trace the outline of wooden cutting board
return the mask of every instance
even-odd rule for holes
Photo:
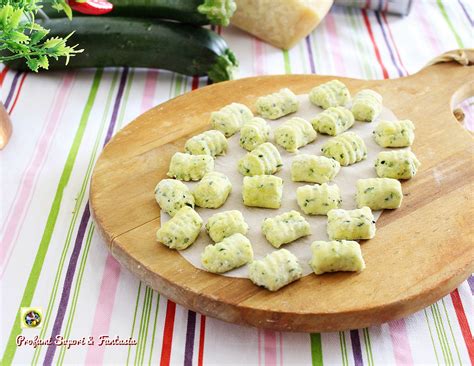
[[[384,212],[377,222],[377,236],[361,245],[367,268],[360,274],[337,273],[318,276],[311,274],[275,293],[259,288],[246,279],[232,278],[211,274],[195,268],[178,253],[156,242],[155,233],[160,225],[160,211],[153,194],[156,183],[165,177],[172,154],[182,150],[186,139],[209,128],[209,113],[231,102],[243,103],[252,108],[257,97],[289,86],[297,94],[308,93],[312,87],[335,78],[331,76],[307,75],[283,75],[255,77],[211,85],[176,98],[154,108],[143,114],[118,133],[105,148],[95,167],[90,190],[90,202],[97,225],[114,257],[141,280],[170,299],[192,310],[230,322],[278,330],[316,332],[365,327],[405,316],[427,306],[453,290],[474,271],[473,213],[473,138],[453,116],[452,110],[456,103],[474,94],[474,66],[462,66],[454,61],[431,65],[412,76],[393,80],[368,81],[336,77],[346,84],[352,93],[364,88],[371,88],[383,95],[385,105],[400,118],[413,120],[416,126],[416,137],[413,149],[422,164],[416,178],[403,182],[404,200],[401,209]]]

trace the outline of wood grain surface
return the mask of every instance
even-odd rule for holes
[[[432,65],[411,76],[394,80],[368,81],[336,77],[347,85],[352,94],[363,88],[372,88],[383,95],[385,105],[401,119],[412,119],[416,126],[416,139],[412,148],[422,164],[416,178],[403,182],[404,200],[401,209],[384,212],[377,222],[377,234],[374,239],[360,243],[367,268],[360,274],[337,273],[318,276],[311,274],[275,293],[259,288],[246,279],[232,278],[211,274],[194,267],[178,253],[156,242],[155,233],[160,225],[160,210],[154,198],[153,190],[158,181],[165,178],[171,155],[181,150],[188,138],[209,128],[209,113],[231,102],[244,103],[252,109],[257,97],[288,86],[297,94],[308,93],[312,87],[335,78],[331,76],[307,75],[280,75],[249,78],[216,84],[188,93],[149,110],[119,132],[105,148],[95,167],[90,190],[90,202],[97,225],[114,257],[141,280],[170,299],[195,311],[230,322],[287,331],[321,332],[365,327],[405,316],[431,304],[454,289],[474,271],[473,216],[473,138],[456,120],[452,113],[453,106],[467,96],[474,95],[473,66],[463,66],[453,62]]]

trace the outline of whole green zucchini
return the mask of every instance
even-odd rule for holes
[[[156,18],[161,19],[175,20],[180,22],[197,25],[204,25],[209,24],[225,26],[229,25],[230,20],[236,9],[236,5],[235,0],[110,0],[114,6],[113,10],[107,16]],[[43,8],[46,14],[52,18],[65,17],[64,13],[59,12],[46,3]]]
[[[194,76],[208,75],[212,81],[217,82],[232,79],[238,63],[234,55],[229,49],[224,39],[214,32],[206,29],[190,25],[153,19],[118,18],[101,16],[99,17],[74,17],[71,22],[66,18],[51,19],[41,22],[42,26],[50,30],[48,37],[64,37],[74,31],[68,41],[70,45],[78,44],[84,51],[71,57],[67,66],[64,60],[50,60],[49,70],[54,70],[91,67],[121,66],[159,68]],[[26,63],[23,59],[6,62],[11,69],[28,70]]]

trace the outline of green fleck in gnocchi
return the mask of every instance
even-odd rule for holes
[[[296,152],[298,148],[306,145],[316,139],[317,135],[312,126],[309,122],[299,117],[295,117],[281,124],[275,131],[275,142],[286,150],[290,152]]]
[[[174,216],[178,210],[184,206],[188,206],[194,209],[194,198],[187,186],[178,180],[170,179],[162,179],[157,185],[155,189],[155,198],[162,210],[171,216]]]
[[[262,259],[253,261],[249,266],[249,279],[255,284],[266,288],[271,291],[276,291],[296,280],[302,277],[302,269],[295,255],[294,255],[285,249],[280,249],[269,254]]]
[[[175,216],[161,226],[156,233],[156,240],[161,243],[170,248],[170,249],[183,250],[193,244],[200,232],[203,222],[201,218],[194,209],[184,205],[175,215]]]
[[[403,197],[402,188],[400,183],[398,180],[389,178],[370,178],[366,179],[358,179],[356,186],[357,186],[356,201],[359,208],[366,206],[373,210],[390,209],[394,209],[400,207]]]
[[[246,122],[253,118],[253,114],[248,107],[242,104],[236,103],[231,103],[218,111],[212,112],[210,120],[212,128],[221,132],[227,137],[231,136],[241,129],[241,126]]]
[[[280,170],[282,166],[282,160],[277,148],[269,142],[267,142],[260,145],[240,159],[238,162],[238,171],[242,174],[247,176],[262,175],[268,175],[273,174]]]
[[[228,196],[232,189],[232,184],[227,176],[218,172],[210,172],[205,175],[197,185],[193,193],[196,205],[205,208],[219,208],[224,204],[228,197]]]
[[[347,166],[358,162],[366,158],[367,154],[367,148],[362,138],[353,132],[346,132],[330,139],[322,146],[322,154],[327,157],[337,160],[342,166]]]
[[[415,176],[420,165],[420,163],[415,154],[408,150],[402,150],[398,151],[383,151],[378,154],[375,164],[375,169],[378,177],[384,178],[403,179],[410,179]]]
[[[205,226],[206,230],[211,238],[215,242],[219,242],[228,237],[234,234],[239,233],[244,235],[247,233],[249,226],[245,221],[241,212],[237,210],[230,210],[228,211],[220,212],[213,215],[209,218]]]
[[[339,208],[342,202],[339,188],[336,184],[330,185],[324,182],[323,184],[307,185],[297,188],[296,195],[298,205],[305,214],[310,215],[326,215],[331,209]]]
[[[344,240],[340,241],[316,241],[311,244],[312,257],[310,264],[315,274],[318,275],[328,272],[346,271],[359,272],[365,269],[365,265],[360,246],[357,242]]]
[[[311,122],[312,125],[315,131],[332,136],[336,136],[352,127],[354,123],[354,117],[351,111],[344,107],[331,107],[316,116]]]
[[[179,152],[176,152],[171,159],[169,170],[167,174],[169,177],[185,181],[196,181],[201,179],[207,173],[213,171],[214,167],[214,159],[208,155],[191,155]]]
[[[365,89],[360,91],[354,96],[352,106],[352,112],[356,120],[361,121],[367,122],[371,122],[378,117],[382,110],[382,104],[383,100],[382,96],[378,93],[369,89]]]
[[[257,112],[261,117],[269,119],[277,119],[284,116],[297,111],[299,107],[299,102],[296,96],[292,91],[287,88],[283,88],[278,92],[265,96],[259,97],[256,102],[256,108]]]
[[[263,119],[258,117],[254,117],[243,125],[240,131],[240,137],[239,142],[240,146],[248,151],[252,151],[254,149],[258,146],[268,141],[270,136],[271,129],[268,123]]]
[[[333,80],[313,88],[310,92],[309,97],[311,103],[324,109],[327,109],[331,107],[343,106],[349,103],[351,98],[350,93],[347,87],[341,81],[337,80]]]
[[[292,242],[300,238],[311,234],[311,229],[309,224],[299,212],[293,210],[271,218],[264,219],[262,226],[262,232],[273,247],[278,248],[282,245]]]
[[[283,180],[279,177],[271,175],[258,175],[250,177],[246,176],[243,180],[242,196],[244,205],[254,207],[271,208],[275,209],[281,207],[281,202],[283,187]]]
[[[318,156],[307,154],[299,154],[292,160],[291,169],[291,173],[292,181],[299,182],[325,183],[333,180],[340,170],[340,163],[334,159],[323,156]]]
[[[376,127],[374,131],[374,138],[377,144],[382,147],[407,147],[412,145],[415,137],[415,132],[414,134],[415,127],[412,121],[408,120],[401,120],[399,121],[381,121]]]
[[[242,266],[252,261],[253,259],[253,250],[250,242],[246,237],[239,233],[236,233],[215,244],[211,244],[206,246],[201,256],[201,263],[206,270],[213,273],[223,273]]]
[[[191,137],[185,144],[185,150],[188,154],[197,155],[209,155],[213,157],[220,155],[224,155],[226,153],[228,146],[227,140],[222,132],[215,130],[210,130],[202,133],[198,135]]]
[[[330,210],[327,214],[328,217],[327,230],[328,235],[331,240],[347,240],[370,239],[374,237],[376,230],[374,217],[370,208],[368,207],[361,207],[363,208],[353,210],[335,209]]]

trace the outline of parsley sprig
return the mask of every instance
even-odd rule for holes
[[[78,45],[70,46],[66,43],[71,34],[64,38],[56,37],[47,38],[49,30],[42,27],[35,19],[36,15],[41,14],[42,3],[49,2],[54,9],[60,11],[64,11],[68,18],[72,19],[72,13],[71,9],[65,0],[0,0],[0,62],[8,61],[21,58],[25,58],[28,66],[31,70],[36,72],[41,68],[48,69],[49,65],[49,57],[56,60],[60,57],[66,57],[66,65],[72,56],[83,51],[82,49],[77,49]]]

